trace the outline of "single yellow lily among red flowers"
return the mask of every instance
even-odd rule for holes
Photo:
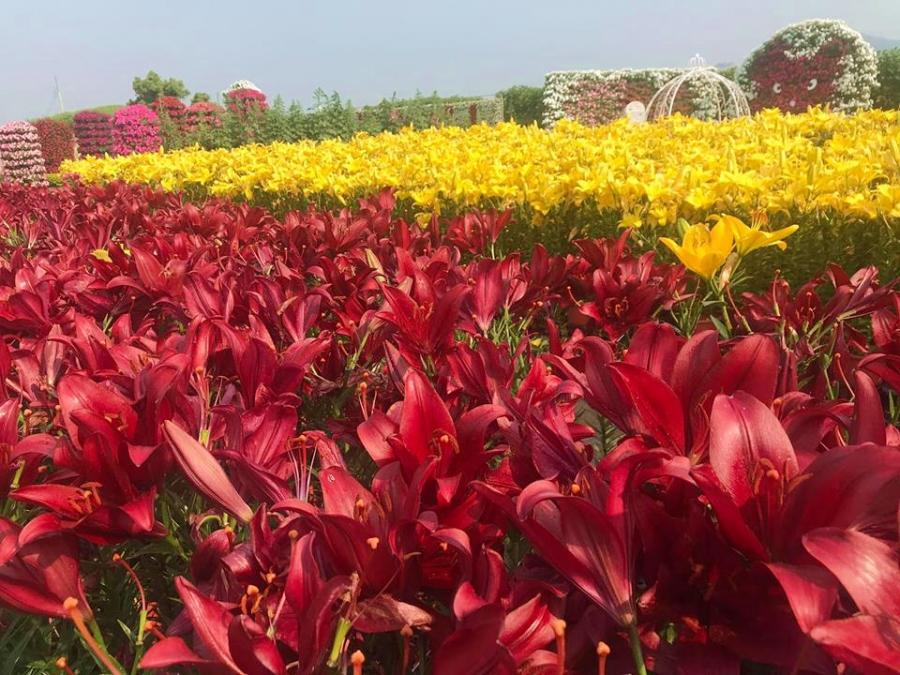
[[[799,225],[793,225],[771,232],[762,229],[768,220],[765,214],[754,214],[750,227],[736,216],[722,214],[711,217],[714,224],[711,228],[705,223],[691,225],[687,227],[680,245],[670,238],[663,237],[659,240],[672,251],[685,267],[709,281],[728,259],[733,249],[736,253],[735,264],[728,267],[733,270],[740,258],[757,249],[770,246],[777,246],[781,251],[786,248],[785,239],[799,229]]]
[[[732,250],[734,243],[734,236],[732,228],[724,220],[719,220],[711,229],[705,224],[695,224],[687,227],[680,245],[670,238],[664,236],[659,240],[672,251],[685,267],[707,280],[711,279],[718,269],[724,264]]]
[[[726,222],[732,230],[738,255],[742,257],[757,249],[776,245],[781,251],[785,250],[787,245],[783,240],[798,230],[799,226],[795,224],[772,232],[761,229],[768,224],[768,215],[764,212],[759,211],[754,213],[749,226],[737,217],[729,215],[712,216],[718,222]]]

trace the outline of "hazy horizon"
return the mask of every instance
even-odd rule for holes
[[[101,0],[72,3],[38,1],[6,8],[5,30],[0,45],[0,62],[4,63],[0,121],[44,116],[58,111],[53,77],[58,77],[66,110],[126,102],[132,96],[131,79],[152,69],[164,77],[181,78],[192,92],[203,91],[214,96],[236,79],[251,79],[271,98],[278,96],[309,105],[316,87],[335,92],[357,104],[374,103],[393,94],[490,95],[515,84],[540,85],[546,72],[557,70],[685,65],[697,51],[710,63],[740,63],[754,48],[786,24],[809,18],[840,18],[864,34],[890,39],[900,38],[900,2],[893,0],[790,2],[763,0],[753,3],[638,1],[627,3],[541,2],[500,0],[489,4],[458,0],[448,6],[430,6],[405,0],[390,0],[376,5],[356,0],[339,3],[312,0],[292,4],[261,2],[250,4],[231,0],[178,3],[167,1],[132,6]]]

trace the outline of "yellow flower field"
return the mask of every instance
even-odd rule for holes
[[[507,124],[461,128],[408,129],[397,134],[359,135],[348,141],[303,142],[207,151],[194,148],[173,152],[65,162],[61,173],[76,173],[92,184],[118,179],[188,192],[269,201],[330,198],[343,203],[385,187],[396,188],[398,197],[411,202],[419,213],[428,214],[469,206],[525,206],[539,217],[557,207],[592,202],[599,209],[618,209],[625,225],[671,225],[678,217],[695,218],[711,212],[760,211],[798,215],[821,212],[862,220],[900,218],[900,122],[897,111],[870,111],[849,116],[818,110],[794,116],[768,111],[753,117],[712,124],[678,116],[653,124],[634,125],[624,121],[592,129],[563,121],[552,131]]]

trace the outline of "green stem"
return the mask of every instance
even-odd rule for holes
[[[342,616],[338,622],[332,647],[327,664],[331,668],[335,668],[338,664],[344,643],[351,627],[351,622]]]
[[[100,628],[98,622],[93,618],[87,623],[91,633],[100,646],[106,651],[106,645]]]
[[[631,622],[627,627],[632,655],[635,665],[637,675],[647,675],[647,672],[642,652],[642,648],[636,624]]]
[[[110,664],[105,664],[101,658],[91,649],[82,635],[82,642],[84,642],[94,659],[102,669],[106,669],[111,666],[115,667],[119,673],[125,673],[125,669],[109,652],[102,634],[100,627],[95,618],[92,617],[87,623],[88,629],[102,652],[102,655],[107,658]]]

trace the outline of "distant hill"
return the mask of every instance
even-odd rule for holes
[[[119,108],[124,107],[120,104],[100,106],[86,109],[92,111],[105,113],[110,115],[116,112]],[[53,119],[71,122],[74,116],[77,112],[81,112],[81,110],[76,111],[60,113],[48,116]]]
[[[900,48],[900,39],[895,39],[863,34],[863,38],[866,40],[878,51],[895,48]]]

